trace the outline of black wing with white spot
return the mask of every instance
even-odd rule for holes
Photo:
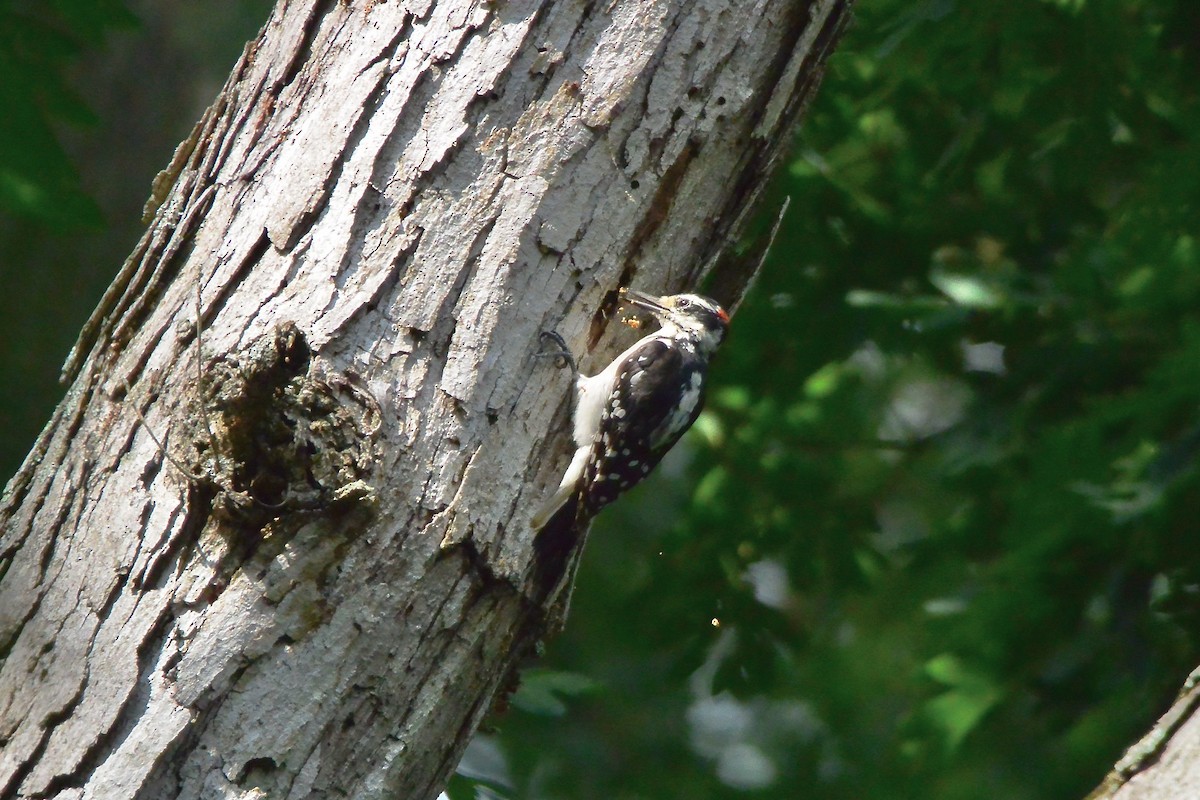
[[[582,485],[586,488],[580,502],[582,515],[589,518],[647,475],[695,420],[702,407],[704,383],[704,363],[692,350],[671,345],[661,339],[647,338],[618,374],[592,449]]]

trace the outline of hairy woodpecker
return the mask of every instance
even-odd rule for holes
[[[621,298],[630,305],[651,312],[661,327],[637,341],[594,377],[580,375],[561,338],[551,333],[575,375],[573,433],[576,451],[559,487],[531,521],[533,529],[575,528],[645,477],[697,418],[702,406],[708,364],[729,329],[729,316],[721,306],[707,298],[689,293],[659,297],[623,289]]]

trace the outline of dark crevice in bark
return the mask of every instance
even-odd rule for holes
[[[214,165],[223,164],[230,142],[229,131],[238,112],[240,99],[237,87],[235,84],[227,91],[220,92],[209,109],[209,115],[200,138],[197,142],[188,162],[188,166],[197,178],[193,191],[197,195],[213,182],[216,172]],[[189,203],[194,202],[193,198],[189,198]]]
[[[165,585],[165,568],[177,554],[181,553],[185,545],[194,544],[208,518],[206,514],[190,513],[189,509],[208,509],[211,504],[211,489],[207,490],[210,496],[205,499],[198,497],[206,489],[193,485],[189,481],[187,491],[188,499],[196,498],[196,502],[183,501],[170,516],[165,525],[160,539],[148,547],[149,556],[142,572],[130,576],[130,587],[135,591],[143,591],[151,587],[160,588]],[[176,523],[181,513],[184,515],[182,522]]]
[[[124,564],[114,565],[115,569],[110,574],[115,576],[111,586],[98,608],[92,609],[102,624],[109,619],[118,601],[127,593],[129,576],[129,572]],[[142,511],[139,516],[140,528],[134,534],[141,542],[148,531],[148,522],[151,517],[153,509],[152,503],[147,501],[143,505]],[[92,661],[89,650],[88,663]]]
[[[660,229],[668,217],[677,195],[690,166],[699,151],[699,144],[690,140],[683,148],[674,162],[662,175],[654,198],[646,207],[647,211],[640,224],[631,237],[625,261],[628,266],[636,263],[643,245]],[[632,280],[636,270],[627,268],[627,274],[622,275],[623,279]]]
[[[246,117],[245,109],[254,108],[252,104],[241,97],[241,88],[236,83],[232,83],[218,95],[225,108],[206,145],[216,145],[206,147],[205,157],[197,169],[202,184],[206,186],[213,183],[221,169],[228,165],[228,158]]]
[[[261,77],[254,87],[254,93],[256,97],[265,95],[265,100],[260,101],[260,108],[254,129],[250,134],[250,139],[243,147],[242,157],[236,166],[228,164],[228,174],[232,176],[232,181],[225,184],[226,188],[233,189],[232,182],[242,183],[237,189],[244,194],[246,186],[276,152],[284,141],[284,137],[278,131],[285,130],[292,120],[283,120],[277,115],[276,106],[278,95],[265,87],[266,77]],[[263,142],[263,135],[273,128],[278,132]],[[241,209],[241,196],[235,203],[235,211]],[[296,112],[290,109],[294,118]],[[260,148],[256,154],[256,148]]]
[[[243,98],[243,105],[238,116],[234,118],[227,135],[229,150],[223,157],[223,161],[234,181],[245,180],[253,175],[278,144],[269,145],[256,157],[253,166],[246,167],[247,160],[254,154],[263,134],[269,127],[276,96],[267,92],[266,75],[259,75],[252,85],[244,86],[239,82],[228,81],[221,94],[237,91]],[[241,145],[241,160],[235,164],[225,160],[240,137],[246,131],[251,119],[255,120],[254,128],[247,132],[248,139]]]
[[[336,342],[340,334],[344,334],[348,329],[361,321],[377,315],[381,305],[396,292],[400,284],[400,269],[393,264],[383,279],[379,281],[373,293],[360,307],[341,321],[337,327],[329,331],[330,342]],[[402,251],[398,255],[397,261],[410,256],[420,244],[421,236],[417,235],[413,238],[411,246]],[[322,355],[332,357],[336,350],[322,349]],[[348,337],[356,341],[356,337]]]
[[[86,504],[86,495],[80,485],[83,472],[80,477],[67,477],[71,490],[70,497],[58,507],[55,517],[46,527],[47,535],[47,544],[42,553],[38,563],[39,593],[34,602],[27,618],[36,613],[36,606],[51,582],[50,576],[58,545],[59,539],[69,540],[67,533],[68,520],[73,520],[74,526],[77,526]]]
[[[354,136],[362,136],[357,127],[370,119],[369,105],[365,104],[359,109],[353,130],[336,158],[332,161],[329,171],[296,218],[288,223],[283,241],[275,242],[276,250],[286,253],[294,249],[298,241],[311,230],[312,226],[327,210],[329,199],[340,178],[353,151]],[[334,9],[340,9],[344,15],[351,13],[347,8],[342,8],[336,0],[318,0],[304,25],[303,40],[298,47],[280,88],[280,94],[297,79],[304,68],[313,63],[320,63],[322,56],[315,51],[315,36],[321,24]],[[297,90],[298,96],[292,107],[297,109],[303,106],[308,86],[303,91]],[[335,31],[326,41],[332,41],[337,35]]]
[[[409,146],[413,140],[422,130],[425,115],[441,84],[438,73],[427,67],[418,73],[413,84],[408,90],[404,105],[397,113],[397,123],[378,148],[369,183],[377,187],[386,185],[396,174],[396,170],[404,164],[405,157],[410,155]],[[432,176],[427,173],[399,176],[401,180],[411,181],[407,197],[402,199],[404,204],[411,206],[413,202],[412,198],[420,197]],[[413,58],[416,51],[410,51],[406,58]]]
[[[136,789],[135,793],[131,795],[130,800],[165,800],[179,797],[182,792],[181,764],[175,758],[177,753],[188,752],[192,749],[189,745],[192,728],[188,726],[178,733],[172,742],[155,754],[145,779]]]
[[[63,503],[54,522],[46,526],[45,543],[38,558],[38,581],[31,596],[26,599],[27,603],[21,616],[13,622],[7,630],[0,630],[0,665],[8,659],[12,647],[22,632],[38,612],[48,588],[46,577],[53,559],[57,537],[51,532],[61,530],[73,507],[71,503]],[[26,547],[31,545],[28,539],[21,543]]]
[[[458,588],[460,581],[471,581],[465,571],[459,571],[456,576],[456,580],[446,585],[444,590],[440,594],[438,601],[430,608],[430,612],[426,616],[437,623],[444,623],[443,614]],[[423,686],[436,667],[441,658],[423,659],[426,669],[425,673],[421,673],[412,682],[407,685],[401,694],[408,695],[410,706],[408,710],[412,710],[411,704],[416,698],[417,692],[411,691],[408,687],[418,687]],[[405,674],[411,677],[414,673],[413,658],[405,662]],[[422,641],[440,632],[431,628],[421,632]],[[413,655],[419,655],[424,656],[420,648],[414,648]],[[438,652],[439,657],[442,651]]]
[[[530,648],[524,642],[513,645],[513,657],[508,660],[505,666],[493,673],[499,677],[490,680],[486,691],[479,693],[465,715],[453,738],[447,737],[445,746],[441,752],[437,768],[431,772],[435,781],[445,780],[439,776],[452,775],[475,731],[492,706],[492,701],[500,687],[508,682],[509,676]],[[443,788],[441,783],[430,783],[419,788],[422,795],[432,797]]]
[[[199,135],[185,167],[180,173],[164,204],[169,210],[171,197],[181,197],[177,218],[169,218],[160,209],[153,225],[155,233],[152,247],[147,252],[133,278],[111,312],[117,322],[107,340],[114,359],[132,335],[131,331],[140,326],[154,303],[167,288],[164,278],[181,252],[188,252],[200,220],[211,205],[214,196],[204,163],[212,158],[211,139],[228,113],[228,97],[220,94],[204,117]]]
[[[302,32],[301,39],[291,53],[289,61],[283,65],[283,72],[276,85],[280,93],[286,87],[292,85],[313,54],[313,49],[317,32],[326,15],[336,6],[338,0],[314,0],[302,25]]]
[[[200,747],[202,741],[210,732],[210,725],[220,709],[253,661],[240,657],[241,661],[227,676],[220,679],[221,686],[211,685],[187,707],[192,715],[190,721],[168,746],[156,753],[155,763],[131,800],[161,800],[165,797],[176,797],[181,795],[185,780],[182,773],[186,770],[196,771],[197,766],[190,762]],[[137,726],[140,722],[134,705],[129,705],[127,718],[130,725]],[[175,635],[175,617],[170,614],[165,623],[167,636]],[[154,673],[152,661],[145,681],[138,681],[145,686]],[[156,649],[166,646],[166,638],[162,638]],[[165,675],[163,679],[173,683],[173,676]],[[164,795],[164,787],[171,787],[171,793]],[[122,739],[129,734],[121,733]],[[200,797],[209,796],[201,792]]]
[[[26,458],[5,487],[0,498],[0,559],[6,558],[19,547],[28,532],[28,526],[20,533],[14,533],[10,526],[19,509],[39,508],[44,504],[50,481],[40,483],[41,493],[35,497],[28,494],[35,484],[34,479],[38,468],[47,456],[56,432],[64,417],[64,404],[60,404],[55,410],[47,425],[43,428]]]
[[[98,331],[95,345],[105,352],[97,353],[97,362],[102,358],[109,363],[115,360],[132,324],[128,317],[131,308],[138,304],[141,296],[149,290],[161,266],[164,254],[168,252],[180,218],[168,220],[161,210],[152,225],[147,245],[142,251],[133,273],[122,289],[120,296],[114,299],[111,311],[105,318],[102,331]],[[191,182],[193,175],[184,174],[176,181],[176,190]]]
[[[26,458],[26,462],[6,487],[3,497],[6,502],[0,509],[0,580],[5,575],[19,552],[29,542],[29,534],[34,531],[33,522],[38,512],[44,507],[52,482],[48,480],[36,480],[38,467],[45,458],[53,438],[53,432],[64,416],[64,411],[61,404],[40,437],[34,451]],[[35,487],[39,490],[36,495],[29,494]]]
[[[495,613],[490,614],[478,608],[483,601],[495,602],[495,596],[468,589],[468,595],[460,612],[459,623],[478,617],[498,619],[499,615]],[[446,755],[457,750],[460,754],[467,744],[466,740],[457,738],[447,741],[443,748],[438,748],[437,742],[432,743],[430,749],[442,749],[442,757],[439,761],[442,769],[450,767]],[[436,664],[442,660],[442,653],[449,649],[452,643],[452,637],[444,636],[445,644],[431,663],[433,667],[420,678],[421,686],[427,685],[436,669]],[[479,693],[469,708],[474,708],[492,696],[491,690]],[[442,772],[437,761],[425,768],[436,781]],[[467,713],[460,724],[464,726],[470,725],[472,714]],[[436,787],[427,785],[425,791],[430,791]],[[499,683],[494,678],[490,683]]]
[[[377,55],[369,61],[365,67],[360,70],[359,75],[363,75],[381,62],[390,61],[395,55],[402,43],[407,40],[413,31],[412,18],[411,14],[406,13],[402,22],[396,29],[391,39],[382,47]]]
[[[14,797],[31,773],[40,763],[47,746],[56,727],[69,718],[78,705],[87,684],[86,675],[76,687],[71,697],[64,702],[61,708],[46,715],[39,723],[40,739],[28,756],[14,771],[8,783],[0,786],[0,797]],[[49,793],[37,792],[27,796],[31,798],[47,797]],[[27,718],[25,724],[30,722]]]
[[[144,317],[150,314],[169,288],[169,282],[164,280],[166,276],[177,274],[192,253],[194,230],[180,234],[180,241],[163,254],[163,260],[158,261],[146,284],[143,292],[126,312],[125,321],[137,317],[139,326],[144,331]],[[145,367],[154,354],[155,348],[165,334],[172,329],[165,324],[153,333],[152,342],[140,349],[135,360],[129,367],[119,384],[122,388],[137,381],[144,373]],[[114,363],[129,341],[125,336],[133,336],[134,328],[123,325],[109,340],[110,358]],[[212,202],[211,193],[201,206],[194,206],[196,216],[202,214]]]
[[[514,578],[500,573],[480,550],[469,532],[462,540],[440,551],[437,558],[442,559],[456,555],[460,557],[463,565],[462,574],[469,577],[474,576],[474,587],[471,591],[472,596],[484,596],[496,593],[503,595],[521,597],[521,588]]]
[[[88,778],[121,746],[149,706],[155,665],[174,623],[174,615],[164,606],[153,626],[147,632],[137,648],[137,678],[133,686],[121,703],[120,708],[113,718],[113,722],[107,730],[97,732],[93,741],[81,756],[79,763],[70,774],[57,776],[48,785],[46,794],[51,795],[67,789],[84,787]]]
[[[516,71],[522,56],[523,47],[531,40],[536,40],[539,31],[538,19],[545,7],[541,6],[534,12],[536,17],[526,25],[521,42],[513,48],[513,53],[509,56],[508,67],[494,76],[488,91],[478,92],[468,99],[463,111],[463,118],[467,132],[463,135],[471,136],[473,131],[478,131],[480,124],[487,113],[503,95],[503,86],[516,79]],[[538,89],[543,94],[550,81],[549,74],[545,74],[542,80],[534,84]],[[458,149],[460,142],[456,142],[445,160],[449,161]],[[498,19],[503,12],[503,9],[497,9]],[[506,120],[509,124],[504,127],[511,127],[512,120]],[[518,18],[524,18],[525,14],[521,13]]]
[[[794,131],[807,103],[815,93],[824,69],[825,55],[833,49],[844,30],[849,16],[849,0],[845,0],[832,8],[804,61],[797,79],[798,91],[789,91],[790,101],[778,121],[778,129],[748,152],[737,172],[734,186],[718,219],[722,221],[712,238],[712,251],[719,254],[750,216],[766,185],[764,176],[769,176],[793,143],[795,137],[787,132]],[[747,286],[746,273],[755,271],[756,263],[727,251],[707,276],[712,296],[730,308],[737,307]],[[793,15],[788,28],[787,40],[793,45],[781,49],[765,84],[774,92],[782,89],[778,85],[808,25],[812,24],[809,16],[810,6]],[[757,127],[766,107],[756,114],[753,130]]]
[[[373,229],[363,217],[378,222],[380,193],[375,182],[379,163],[377,159],[372,175],[352,213],[350,228],[351,238],[344,249],[342,258],[334,272],[334,280],[341,287],[351,262],[361,257],[361,249],[369,231]],[[354,156],[369,128],[374,112],[390,87],[392,75],[389,70],[382,70],[374,86],[363,101],[363,107],[348,136],[342,156],[335,166],[335,178],[339,177],[344,167]],[[390,58],[398,46],[411,33],[411,26],[406,22],[384,49],[368,66],[364,73],[381,60]]]
[[[248,249],[240,261],[231,271],[228,277],[218,285],[217,292],[206,299],[207,301],[198,312],[200,316],[199,325],[202,330],[210,326],[213,320],[218,316],[237,289],[248,277],[256,266],[261,262],[271,245],[268,231],[264,228],[259,231],[258,237]],[[198,357],[205,359],[206,363],[215,356],[211,353],[201,353]],[[215,277],[216,267],[213,272],[210,277]]]
[[[467,285],[478,269],[479,260],[487,240],[499,220],[499,211],[495,210],[481,226],[474,237],[462,267],[454,278],[453,284],[433,316],[439,323],[444,333],[439,329],[437,339],[431,336],[428,341],[433,356],[430,369],[426,378],[428,385],[441,390],[441,384],[447,362],[449,349],[454,337],[458,322],[450,312],[457,306]],[[457,405],[458,399],[451,396]]]
[[[637,92],[637,100],[640,111],[637,117],[641,120],[653,119],[666,111],[661,108],[652,108],[650,104],[652,95],[654,66],[662,63],[667,55],[666,51],[674,42],[674,35],[678,30],[681,20],[689,13],[688,9],[677,7],[673,16],[663,22],[667,34],[661,37],[658,48],[649,57],[650,66],[646,71],[651,77],[647,78]],[[647,153],[644,164],[651,169],[662,168],[661,160],[669,143],[678,136],[675,125],[682,117],[683,109],[677,105],[671,115],[671,124],[648,140]],[[620,144],[620,154],[622,171],[628,173],[630,165],[625,159],[630,135],[641,130],[641,125],[634,127]],[[687,100],[686,94],[675,97],[676,104],[681,104]],[[699,146],[699,142],[690,141],[687,146]],[[678,157],[673,164],[678,164]],[[669,166],[665,172],[671,171]]]
[[[460,582],[470,579],[461,575],[459,580],[449,583],[429,617],[435,624],[422,634],[422,644],[419,649],[425,669],[418,673],[409,673],[403,687],[398,692],[389,687],[387,692],[371,691],[358,700],[354,724],[347,726],[344,717],[339,725],[342,734],[332,740],[333,745],[327,750],[314,789],[320,789],[323,785],[349,787],[351,796],[357,796],[368,770],[364,765],[372,760],[352,757],[365,745],[373,751],[378,747],[370,736],[372,724],[360,724],[363,706],[372,706],[365,711],[368,716],[384,715],[394,725],[397,721],[413,718],[421,692],[421,687],[426,687],[448,657],[447,653],[456,646],[454,631],[469,615],[472,603],[469,597],[455,619],[442,619],[448,605],[460,590]],[[352,774],[345,767],[349,764],[359,765]]]
[[[550,68],[541,73],[542,79],[532,78],[533,72],[521,73],[517,71],[528,52],[525,47],[529,42],[546,41],[549,11],[555,5],[550,2],[542,2],[535,9],[529,10],[507,4],[499,5],[495,10],[497,20],[502,23],[506,20],[505,11],[513,10],[513,15],[508,19],[519,20],[528,16],[529,20],[521,47],[515,49],[510,61],[509,68],[502,71],[495,77],[492,89],[485,97],[491,100],[498,100],[502,98],[508,85],[514,83],[528,84],[535,93],[543,94],[562,64]],[[561,52],[567,52],[565,46]]]
[[[265,76],[260,75],[255,83],[249,86],[242,85],[252,61],[252,55],[263,35],[261,30],[256,38],[245,45],[234,67],[218,93],[217,98],[231,95],[239,98],[239,102],[231,104],[235,110],[225,134],[226,145],[221,155],[221,163],[227,163],[229,150],[241,134],[248,120],[258,112],[265,85]],[[248,153],[256,141],[253,137],[245,146],[244,152]],[[256,132],[261,131],[261,126]]]
[[[113,313],[135,279],[156,236],[156,227],[152,227],[143,233],[131,255],[127,257],[112,284],[108,287],[81,330],[65,361],[60,374],[60,383],[66,384],[76,379],[80,370],[98,341],[108,335],[104,332],[111,327],[114,317]]]

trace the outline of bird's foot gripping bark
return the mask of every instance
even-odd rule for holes
[[[540,351],[534,354],[534,358],[549,358],[558,359],[561,367],[569,367],[573,376],[577,377],[579,373],[577,363],[566,344],[562,336],[555,330],[542,331],[539,338],[543,341],[550,340],[557,348],[552,351]]]

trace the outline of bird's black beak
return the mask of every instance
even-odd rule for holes
[[[661,319],[669,313],[670,309],[661,298],[626,288],[622,288],[620,294],[622,301],[650,312],[657,318]]]

